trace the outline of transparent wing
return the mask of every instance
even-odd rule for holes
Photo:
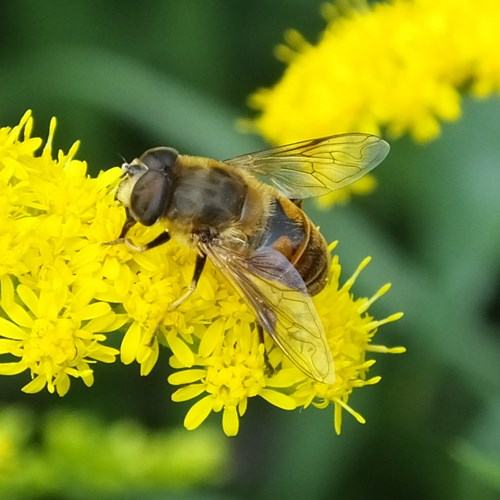
[[[270,334],[276,343],[298,368],[313,379],[330,384],[336,380],[332,355],[328,345],[323,325],[304,283],[300,275],[289,261],[280,253],[269,247],[261,248],[249,256],[216,244],[203,244],[199,246],[231,282],[254,312],[263,329]]]
[[[244,155],[225,161],[230,164],[247,170],[254,174],[266,176],[278,191],[288,198],[299,199],[324,195],[332,191],[346,186],[356,181],[381,163],[388,154],[390,147],[388,143],[376,136],[358,133],[331,136],[299,142],[262,151]]]

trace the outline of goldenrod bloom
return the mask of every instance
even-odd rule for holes
[[[226,316],[223,311],[236,311],[236,303],[227,308],[225,296],[234,292],[225,289],[221,298],[221,315],[207,328],[195,349],[194,368],[179,371],[169,377],[170,383],[185,385],[172,396],[175,401],[183,401],[205,395],[194,404],[186,416],[185,422],[186,428],[196,428],[213,411],[223,411],[223,429],[228,436],[238,433],[239,417],[245,413],[249,397],[258,395],[277,407],[287,410],[313,405],[324,408],[333,403],[335,409],[334,423],[337,434],[341,431],[342,409],[346,409],[364,424],[363,418],[348,406],[347,401],[354,388],[377,383],[381,377],[367,378],[367,372],[376,361],[366,358],[367,352],[403,353],[405,348],[388,348],[371,344],[372,337],[382,324],[399,319],[402,315],[398,313],[380,321],[374,320],[367,312],[370,305],[379,297],[388,291],[390,285],[385,285],[371,298],[355,299],[350,292],[356,277],[369,260],[362,262],[355,274],[342,287],[339,283],[340,267],[336,256],[331,263],[329,284],[314,300],[316,306],[324,323],[330,347],[334,356],[336,379],[333,386],[314,381],[296,368],[270,338],[266,338],[266,347],[272,366],[281,367],[276,374],[268,377],[263,360],[263,346],[258,344],[258,335],[250,317],[238,322],[236,315]],[[241,304],[237,315],[248,314],[245,307]],[[174,366],[180,369],[183,365],[174,355]]]
[[[107,301],[101,299],[101,295],[106,296],[103,282],[106,254],[101,245],[106,229],[102,226],[110,207],[104,195],[119,174],[117,169],[102,174],[96,179],[86,178],[86,163],[74,159],[77,142],[66,155],[60,151],[56,160],[52,159],[51,146],[55,125],[52,121],[47,143],[38,157],[34,152],[42,146],[42,139],[31,137],[32,120],[28,111],[17,127],[0,129],[0,283],[0,336],[0,353],[4,354],[0,368],[0,374],[13,375],[29,370],[32,380],[24,386],[23,391],[33,393],[47,387],[49,391],[64,395],[70,387],[70,377],[80,377],[88,387],[94,382],[91,364],[97,361],[112,362],[117,354],[116,350],[103,344],[106,339],[104,332],[116,330],[125,322],[125,316],[116,314]]]
[[[35,154],[42,140],[31,137],[32,120],[28,112],[17,127],[0,129],[0,181],[1,219],[0,246],[3,256],[0,269],[1,296],[0,301],[0,374],[15,375],[27,370],[33,379],[22,390],[33,393],[44,388],[62,395],[69,389],[70,377],[80,377],[88,386],[93,383],[91,364],[98,361],[113,362],[118,351],[106,345],[110,332],[124,331],[120,352],[123,363],[139,362],[143,376],[148,374],[156,363],[160,344],[166,344],[172,352],[170,363],[175,372],[168,378],[171,384],[182,386],[172,395],[175,401],[196,400],[184,419],[188,430],[198,427],[211,412],[222,412],[223,431],[228,435],[236,435],[250,397],[260,396],[273,405],[289,410],[310,405],[335,407],[335,429],[340,432],[341,410],[346,409],[362,422],[361,417],[348,406],[347,401],[354,388],[378,382],[378,377],[368,378],[367,373],[375,361],[366,358],[368,352],[403,352],[402,348],[390,349],[372,344],[372,338],[381,324],[400,318],[398,313],[378,322],[367,313],[370,304],[388,290],[386,285],[370,299],[355,299],[349,291],[357,274],[343,285],[339,284],[340,266],[337,258],[333,257],[329,284],[314,300],[325,325],[336,368],[336,382],[331,386],[313,381],[292,364],[270,338],[266,338],[266,350],[277,374],[268,375],[264,360],[264,346],[259,344],[254,317],[235,291],[211,263],[207,264],[195,293],[177,309],[169,311],[169,305],[183,294],[192,276],[195,253],[173,242],[143,253],[136,252],[123,245],[108,246],[101,244],[117,238],[124,220],[124,210],[114,199],[114,191],[121,171],[116,167],[93,178],[87,176],[85,163],[74,159],[77,144],[66,154],[59,152],[56,160],[51,157],[51,144],[55,123],[51,127],[47,144],[39,156]],[[159,224],[149,228],[136,225],[128,235],[139,244],[151,240],[164,229]]]
[[[417,141],[427,142],[440,134],[440,121],[452,121],[461,117],[461,91],[468,88],[476,97],[485,97],[500,90],[500,61],[497,53],[500,42],[500,3],[496,0],[400,0],[376,3],[369,7],[365,0],[353,0],[341,15],[331,3],[323,11],[329,22],[317,45],[308,44],[295,30],[286,34],[286,44],[278,48],[278,56],[289,64],[281,80],[272,88],[260,90],[252,96],[251,103],[260,113],[253,123],[257,130],[272,143],[279,144],[344,132],[362,132],[378,134],[385,130],[393,138],[408,133]],[[342,200],[352,192],[370,190],[373,179],[367,176],[348,188],[336,193],[328,199]]]

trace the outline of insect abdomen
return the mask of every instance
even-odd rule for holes
[[[295,257],[298,257],[297,261],[293,263],[295,267],[301,275],[308,289],[309,294],[313,296],[319,293],[325,286],[328,280],[329,256],[327,245],[325,239],[316,227],[314,227],[312,222],[308,217],[305,221],[310,227],[309,239],[297,253]]]
[[[272,202],[271,214],[268,219],[268,223],[265,238],[263,245],[271,246],[284,255],[293,265],[302,277],[310,295],[315,295],[323,289],[327,281],[329,260],[326,242],[321,234],[304,212],[288,199],[280,197]]]

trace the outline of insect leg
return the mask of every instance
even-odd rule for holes
[[[118,240],[124,239],[129,230],[135,225],[137,221],[132,216],[128,207],[125,207],[126,217],[126,219],[123,225],[121,232],[119,236]]]
[[[156,247],[168,242],[171,238],[169,233],[167,232],[162,232],[155,238],[151,241],[140,247],[142,249],[139,251],[145,251]]]
[[[131,249],[136,251],[143,252],[150,249],[165,243],[170,240],[170,236],[168,232],[164,232],[151,241],[142,246],[138,246],[134,245],[130,239],[125,237],[128,232],[137,222],[131,214],[129,209],[127,206],[125,209],[126,215],[126,219],[124,223],[118,239],[111,241],[103,243],[104,245],[108,245],[125,244]]]
[[[136,245],[128,238],[121,237],[121,238],[111,241],[103,243],[105,245],[110,245],[125,244],[131,249],[135,251],[142,252],[156,247],[169,241],[171,237],[168,232],[163,232],[151,241],[143,245],[139,246]]]
[[[125,243],[130,240],[125,237],[129,230],[135,225],[137,221],[133,217],[130,212],[128,207],[125,208],[126,215],[126,219],[123,225],[118,239],[103,243],[103,245],[113,245]]]
[[[182,296],[171,304],[169,308],[171,310],[176,308],[190,296],[195,290],[205,265],[207,257],[205,254],[198,254],[196,258],[195,266],[192,280],[189,288],[187,292]]]
[[[270,362],[268,354],[265,348],[264,337],[264,331],[261,325],[257,323],[257,328],[259,339],[259,343],[263,345],[264,347],[264,355],[265,373],[268,375],[272,375],[275,373],[275,369],[272,366]]]

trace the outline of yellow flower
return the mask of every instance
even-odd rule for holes
[[[124,331],[120,354],[123,363],[139,362],[143,376],[149,373],[157,361],[160,345],[165,344],[172,352],[170,363],[174,371],[169,378],[170,383],[180,387],[173,395],[174,401],[195,400],[185,419],[187,429],[197,428],[211,412],[222,412],[222,428],[230,436],[238,434],[240,417],[246,413],[249,398],[258,396],[286,411],[309,406],[328,407],[332,402],[335,408],[335,429],[340,432],[342,408],[363,420],[348,404],[348,398],[354,388],[376,383],[379,377],[366,377],[374,361],[366,358],[368,352],[404,352],[402,348],[391,349],[371,344],[372,338],[381,324],[400,318],[400,313],[380,321],[374,320],[367,311],[372,302],[388,290],[386,285],[370,299],[355,299],[349,291],[358,273],[343,285],[339,285],[340,263],[333,257],[329,284],[314,300],[325,325],[336,368],[336,382],[331,386],[308,379],[266,335],[265,346],[260,345],[253,315],[232,287],[211,262],[207,263],[195,293],[173,311],[168,306],[183,294],[192,276],[196,253],[174,242],[140,253],[122,245],[102,245],[118,236],[124,220],[124,210],[114,199],[114,191],[121,171],[115,168],[91,178],[87,177],[85,163],[74,159],[76,144],[67,155],[59,152],[56,161],[51,157],[51,144],[55,123],[51,127],[47,144],[39,156],[34,155],[42,140],[31,138],[32,120],[28,112],[17,127],[0,129],[0,196],[2,224],[0,243],[4,257],[0,265],[0,374],[15,375],[28,369],[32,379],[22,390],[32,393],[44,389],[63,395],[68,391],[71,377],[80,377],[87,386],[93,383],[92,362],[114,362],[118,351],[106,345],[106,332]],[[161,223],[148,228],[137,224],[127,235],[138,244],[150,241],[164,229]],[[276,373],[270,374],[265,362],[265,351]]]
[[[388,348],[371,344],[372,337],[382,324],[399,319],[403,315],[399,313],[380,321],[374,320],[367,312],[368,307],[390,288],[386,285],[370,299],[355,299],[349,291],[356,278],[369,259],[364,261],[354,275],[343,286],[339,285],[340,266],[337,257],[333,257],[328,285],[314,300],[324,324],[334,357],[336,380],[333,385],[316,382],[302,373],[268,337],[265,342],[272,366],[280,369],[273,375],[267,374],[264,362],[264,346],[258,344],[258,336],[251,318],[237,319],[243,314],[249,314],[244,305],[238,305],[231,290],[224,286],[221,291],[221,311],[217,318],[204,332],[195,349],[194,367],[182,370],[183,365],[174,354],[171,364],[180,370],[169,377],[169,382],[174,385],[184,385],[172,397],[174,401],[184,401],[202,396],[191,408],[185,417],[185,425],[189,430],[198,427],[212,411],[217,412],[223,411],[222,424],[225,433],[230,436],[237,434],[239,427],[239,417],[244,415],[250,397],[257,396],[282,409],[289,410],[312,405],[323,408],[334,405],[334,423],[337,434],[341,431],[342,409],[346,410],[364,424],[363,418],[348,406],[347,401],[354,388],[377,383],[381,377],[366,378],[368,370],[376,361],[366,358],[367,352],[403,353],[404,347]],[[232,304],[224,304],[231,297]]]
[[[386,293],[390,288],[390,284],[383,285],[371,298],[354,298],[350,291],[356,279],[365,266],[371,261],[367,257],[358,267],[353,276],[340,286],[340,275],[341,267],[336,256],[332,260],[330,272],[330,281],[325,290],[314,300],[326,329],[330,347],[334,355],[336,378],[334,385],[321,384],[305,378],[293,395],[299,406],[306,407],[312,404],[320,408],[327,408],[332,402],[334,406],[334,424],[336,432],[340,435],[343,409],[349,412],[362,424],[366,421],[346,403],[354,388],[374,384],[380,381],[379,375],[367,379],[367,373],[376,360],[366,358],[368,352],[379,352],[396,354],[406,352],[403,347],[388,348],[384,346],[371,344],[372,340],[379,327],[386,323],[396,321],[402,317],[402,313],[396,313],[382,320],[376,320],[367,312],[371,304]]]
[[[346,132],[364,132],[378,134],[385,128],[393,138],[410,133],[416,141],[427,142],[440,134],[440,121],[452,121],[460,118],[461,108],[460,91],[468,87],[475,96],[484,97],[500,90],[500,63],[498,58],[500,14],[500,3],[496,0],[395,0],[370,6],[363,0],[352,0],[341,16],[333,5],[328,4],[323,11],[329,22],[317,45],[308,44],[295,30],[286,33],[286,44],[278,48],[278,56],[289,64],[282,78],[273,88],[261,89],[252,96],[250,104],[261,112],[252,124],[265,138],[276,144]],[[354,189],[365,191],[370,189],[368,176],[355,184]],[[343,200],[353,191],[349,187],[329,198]]]
[[[103,195],[119,175],[118,169],[101,174],[96,180],[86,177],[86,163],[73,159],[79,143],[73,146],[67,155],[59,152],[57,160],[51,158],[51,146],[56,120],[52,121],[48,140],[40,155],[36,157],[35,152],[42,144],[41,139],[31,137],[32,119],[28,111],[16,128],[0,128],[0,246],[2,257],[0,264],[0,351],[1,357],[0,374],[15,375],[29,369],[32,380],[22,388],[28,393],[38,392],[46,386],[49,391],[63,395],[68,391],[71,377],[80,377],[88,387],[93,383],[91,364],[97,361],[113,362],[117,351],[103,344],[106,338],[103,332],[116,330],[126,319],[113,312],[109,304],[98,297],[104,292],[102,281],[104,252],[101,246],[104,231],[94,223],[96,216],[107,209]]]

